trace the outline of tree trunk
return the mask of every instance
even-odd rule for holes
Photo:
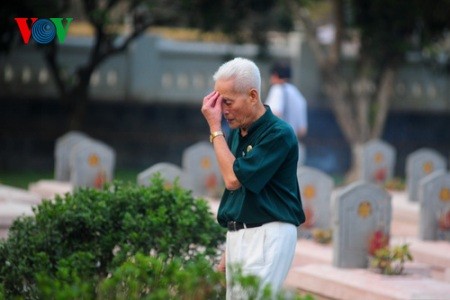
[[[94,69],[94,68],[90,66],[86,68],[81,68],[77,73],[78,78],[78,82],[76,86],[72,89],[68,95],[67,94],[70,109],[69,110],[69,130],[83,130],[83,125],[87,109],[87,105],[89,100],[89,91],[90,79]]]
[[[394,90],[394,85],[395,79],[397,72],[397,66],[386,66],[382,72],[380,83],[378,88],[378,92],[376,96],[377,112],[376,117],[375,115],[374,123],[371,134],[371,139],[378,138],[382,135],[383,131],[390,105],[390,100]]]
[[[85,96],[73,94],[68,97],[72,98],[68,101],[70,101],[69,120],[69,125],[68,123],[69,130],[83,130],[83,125],[86,113],[87,107],[87,103],[88,101],[86,96]]]
[[[348,183],[354,182],[354,181],[362,179],[362,174],[361,169],[362,171],[363,152],[363,148],[364,144],[362,143],[355,143],[351,144],[351,167],[350,169],[347,173],[345,178],[345,182]]]

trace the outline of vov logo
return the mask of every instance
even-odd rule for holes
[[[14,18],[17,24],[24,43],[24,44],[28,44],[31,37],[39,44],[47,44],[53,41],[56,35],[57,36],[59,43],[63,43],[66,37],[70,23],[72,22],[73,18],[51,18],[47,19],[29,18]],[[65,27],[63,24],[63,19],[65,19]],[[28,20],[31,20],[31,24],[30,26]]]

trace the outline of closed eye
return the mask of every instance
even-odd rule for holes
[[[228,99],[224,99],[223,102],[224,105],[229,106],[232,104],[232,101]]]

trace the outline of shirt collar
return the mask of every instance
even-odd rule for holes
[[[253,123],[249,127],[247,135],[251,135],[252,133],[256,131],[264,124],[268,123],[267,121],[269,120],[274,116],[269,106],[268,105],[264,105],[266,112],[259,118]]]

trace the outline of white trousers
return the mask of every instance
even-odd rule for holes
[[[242,229],[238,231],[228,231],[226,243],[226,258],[227,300],[247,299],[246,294],[242,292],[240,288],[232,285],[232,281],[233,269],[237,264],[242,268],[243,275],[257,275],[261,280],[260,289],[270,283],[272,294],[278,292],[281,288],[293,261],[297,239],[297,228],[292,224],[280,222],[271,222],[255,228]]]

